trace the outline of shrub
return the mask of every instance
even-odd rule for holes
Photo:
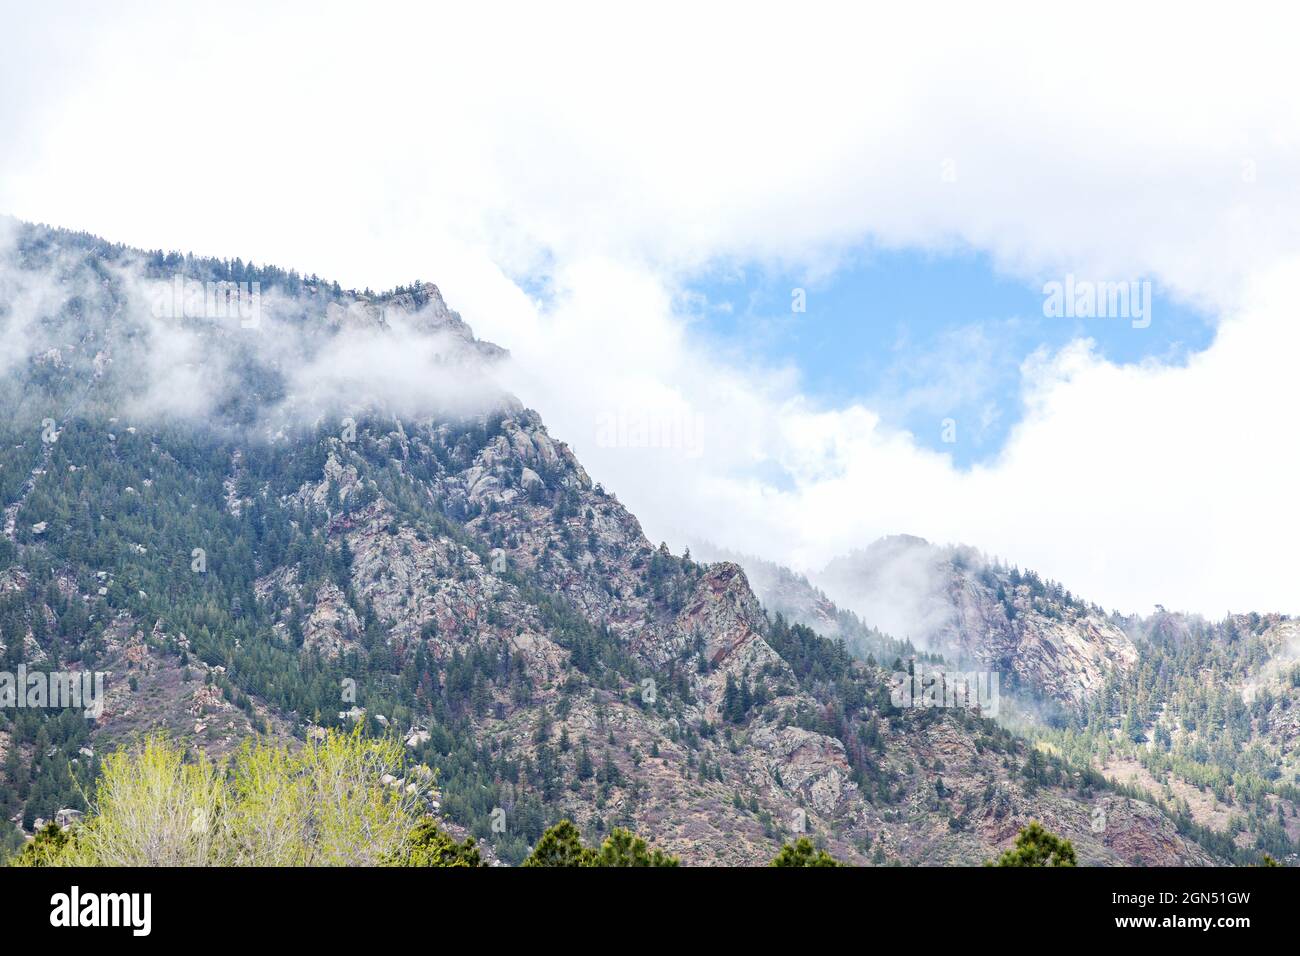
[[[187,763],[184,747],[155,735],[134,750],[121,750],[106,759],[84,822],[61,842],[42,830],[42,839],[29,844],[17,862],[29,865],[128,866],[317,866],[377,865],[402,855],[415,835],[427,789],[420,784],[385,785],[383,777],[401,775],[406,755],[399,740],[363,738],[358,731],[348,735],[332,733],[323,741],[294,751],[262,743],[246,743],[225,767],[216,765],[201,754]]]

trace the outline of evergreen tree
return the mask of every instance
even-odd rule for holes
[[[773,867],[838,867],[843,865],[824,850],[817,849],[808,837],[800,837],[793,843],[786,843],[769,865]]]
[[[1076,865],[1076,854],[1072,844],[1047,830],[1037,821],[1033,821],[1017,835],[1014,848],[1006,851],[999,857],[996,867],[1072,867]]]
[[[472,836],[461,842],[457,842],[448,835],[432,817],[425,817],[413,830],[407,844],[391,861],[392,865],[419,867],[476,867],[485,866]]]

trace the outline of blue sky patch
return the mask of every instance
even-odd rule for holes
[[[824,279],[812,281],[796,272],[751,265],[718,267],[695,277],[687,286],[686,307],[698,318],[695,330],[707,346],[776,365],[793,364],[800,373],[804,393],[831,407],[859,400],[881,413],[887,425],[911,432],[920,444],[952,455],[955,464],[964,468],[996,456],[1021,414],[1020,364],[1039,347],[1054,351],[1076,338],[1093,338],[1100,353],[1113,362],[1130,363],[1151,359],[1180,364],[1213,342],[1214,321],[1137,276],[1110,283],[1062,273],[1030,282],[998,272],[984,254],[870,250],[854,255]],[[1047,282],[1058,282],[1056,301],[1045,308]]]

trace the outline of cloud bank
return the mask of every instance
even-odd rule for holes
[[[254,258],[376,288],[431,277],[480,334],[511,349],[510,385],[642,519],[650,536],[681,543],[693,535],[807,569],[891,531],[967,543],[1043,573],[1107,607],[1299,611],[1292,366],[1297,344],[1291,291],[1300,272],[1300,106],[1291,37],[1250,4],[1216,17],[1096,4],[1074,8],[1008,7],[997,16],[952,5],[907,12],[666,6],[643,18],[601,7],[354,12],[341,8],[226,9],[219,20],[144,5],[124,12],[12,12],[0,79],[13,94],[0,109],[0,209],[138,244]],[[1145,278],[1220,317],[1216,342],[1185,365],[1112,365],[1085,340],[1031,358],[1020,371],[1028,413],[996,461],[963,473],[860,403],[828,408],[809,399],[796,371],[707,348],[687,285],[699,269],[779,264],[810,276],[807,322],[818,321],[814,280],[863,245],[931,251],[982,249],[1005,272],[1035,283],[1074,274],[1101,281]],[[608,441],[609,420],[668,423],[700,440]]]

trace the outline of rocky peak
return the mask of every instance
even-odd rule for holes
[[[722,562],[709,567],[677,619],[678,626],[689,634],[704,635],[704,655],[711,665],[718,665],[759,634],[763,620],[762,610],[741,568],[732,562]]]
[[[276,398],[275,377],[251,355],[240,361],[239,416],[220,435],[169,427],[112,428],[118,397],[77,364],[56,380],[49,364],[32,366],[22,383],[37,405],[67,407],[67,396],[92,397],[56,445],[35,449],[31,431],[5,426],[6,467],[31,476],[7,503],[15,526],[11,566],[0,579],[17,619],[27,661],[98,653],[85,622],[112,619],[102,633],[106,668],[138,677],[112,686],[105,724],[92,732],[97,751],[159,725],[200,747],[225,751],[255,732],[312,736],[323,726],[411,727],[404,744],[420,761],[439,768],[453,822],[481,833],[494,806],[509,811],[509,833],[490,837],[506,859],[518,860],[541,820],[568,817],[590,832],[624,821],[690,863],[764,863],[793,832],[810,833],[852,862],[980,862],[1013,839],[1017,824],[1039,818],[1073,839],[1084,861],[1128,861],[1090,835],[1087,795],[1004,731],[967,713],[897,710],[885,692],[884,676],[807,629],[768,619],[737,562],[702,565],[649,543],[634,515],[589,478],[569,448],[513,399],[464,415],[353,414],[355,431],[346,436],[283,428],[269,444],[236,428]],[[449,337],[473,357],[503,354],[478,340],[432,285],[417,285],[377,298],[311,288],[298,304],[307,336],[327,331],[388,335],[400,326]],[[890,546],[933,568],[957,634],[994,632],[996,592],[963,558],[903,539]],[[1005,589],[1018,617],[1045,613],[1041,588]],[[1195,857],[1166,818],[1139,821],[1168,835],[1167,862]],[[25,584],[52,567],[70,583],[51,606],[49,587]],[[1026,640],[1014,629],[1006,653],[1046,670],[1049,657],[1025,652]],[[201,544],[212,551],[202,578],[182,559]],[[142,507],[148,507],[150,547],[136,548]],[[103,566],[86,564],[89,539],[104,543]],[[72,525],[92,499],[86,534]],[[68,328],[81,333],[81,314],[68,313]],[[253,352],[259,338],[230,339]],[[116,355],[124,379],[136,366]],[[85,305],[112,316],[111,302]]]
[[[458,347],[454,350],[461,356],[493,361],[508,357],[508,351],[492,343],[478,339],[471,328],[458,313],[448,307],[438,287],[430,282],[415,287],[373,299],[359,295],[340,302],[330,302],[325,308],[324,325],[332,331],[355,330],[390,331],[399,323],[424,334],[445,336]]]
[[[1112,670],[1129,670],[1138,660],[1137,648],[1127,634],[1096,606],[1080,601],[1058,583],[1044,580],[1033,572],[1008,568],[967,547],[937,547],[920,538],[902,535],[887,538],[830,563],[817,580],[831,595],[877,627],[960,665],[970,664],[1000,673],[1005,687],[1020,686],[1063,703],[1080,704],[1101,687]]]

